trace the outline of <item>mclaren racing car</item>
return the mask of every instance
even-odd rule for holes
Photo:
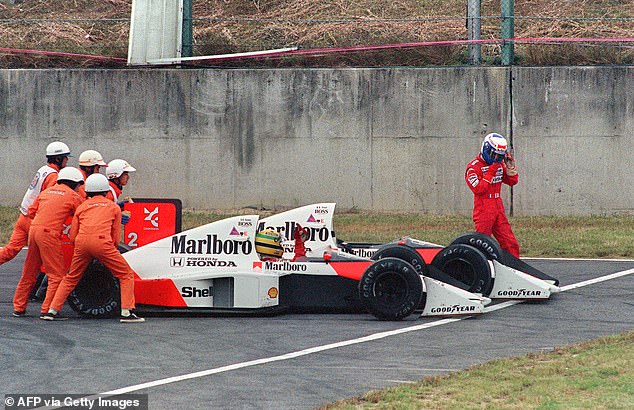
[[[555,279],[505,254],[491,238],[475,234],[463,235],[447,247],[407,238],[387,244],[351,244],[338,241],[333,230],[334,203],[319,203],[294,209],[261,219],[258,215],[240,215],[167,236],[123,253],[124,257],[136,273],[135,296],[138,311],[195,314],[271,314],[283,312],[369,312],[381,320],[400,320],[415,312],[425,316],[470,315],[481,313],[492,298],[547,298],[558,289]],[[81,315],[101,317],[119,314],[119,284],[99,262],[93,261],[82,280],[67,301]],[[275,254],[267,253],[261,232],[277,232],[282,250]]]

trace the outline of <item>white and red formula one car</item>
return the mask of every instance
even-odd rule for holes
[[[447,247],[407,238],[386,245],[348,244],[338,242],[333,229],[334,203],[321,203],[304,206],[261,219],[256,214],[232,217],[168,236],[124,253],[124,257],[136,272],[135,295],[138,311],[151,312],[201,314],[268,314],[284,312],[369,312],[381,320],[400,320],[415,312],[425,316],[470,315],[481,313],[492,298],[547,298],[558,289],[556,280],[518,260],[511,260],[492,239],[478,234],[463,235]],[[118,314],[119,295],[117,281],[98,263],[92,263],[85,276],[68,300],[72,308],[83,315],[98,317]],[[256,251],[255,233],[271,228],[283,236],[284,255],[276,260],[263,260]]]

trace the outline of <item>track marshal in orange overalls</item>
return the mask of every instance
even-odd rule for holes
[[[12,234],[7,245],[0,249],[0,265],[12,260],[21,250],[27,244],[29,231],[32,220],[27,216],[28,210],[40,193],[44,190],[55,185],[57,181],[57,173],[66,166],[69,157],[71,153],[67,145],[62,142],[56,141],[49,144],[46,149],[47,164],[39,168],[32,180],[24,196],[19,209],[20,213]]]
[[[83,200],[76,191],[79,185],[84,183],[83,176],[78,168],[66,167],[59,172],[57,179],[57,184],[45,190],[36,198],[27,215],[32,220],[29,232],[28,249],[21,276],[14,295],[14,316],[21,316],[25,314],[29,296],[36,283],[40,268],[43,267],[48,279],[48,286],[45,299],[42,304],[42,314],[48,313],[48,309],[56,290],[66,271],[62,247],[62,238],[63,225],[67,218],[73,214]]]
[[[73,219],[70,233],[71,239],[74,243],[74,251],[69,272],[59,286],[47,314],[42,318],[46,320],[61,320],[65,318],[59,314],[66,299],[78,283],[90,262],[95,258],[102,262],[107,269],[119,280],[121,292],[121,312],[120,321],[124,323],[144,322],[143,318],[138,317],[133,311],[135,306],[134,293],[134,272],[117,249],[121,234],[121,210],[119,206],[105,197],[110,188],[106,177],[101,174],[93,174],[87,178],[85,188],[88,199],[79,206]]]

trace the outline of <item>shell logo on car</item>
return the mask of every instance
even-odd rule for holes
[[[277,288],[273,287],[268,290],[268,295],[269,297],[274,299],[277,298],[278,294],[279,293]]]

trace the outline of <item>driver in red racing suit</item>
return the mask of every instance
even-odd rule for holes
[[[481,153],[467,165],[465,176],[466,183],[474,194],[473,219],[476,231],[496,238],[502,248],[519,259],[520,250],[518,242],[514,235],[506,215],[500,194],[502,183],[512,186],[518,183],[518,175],[513,157],[507,150],[507,141],[502,135],[495,133],[486,135],[481,148]]]

